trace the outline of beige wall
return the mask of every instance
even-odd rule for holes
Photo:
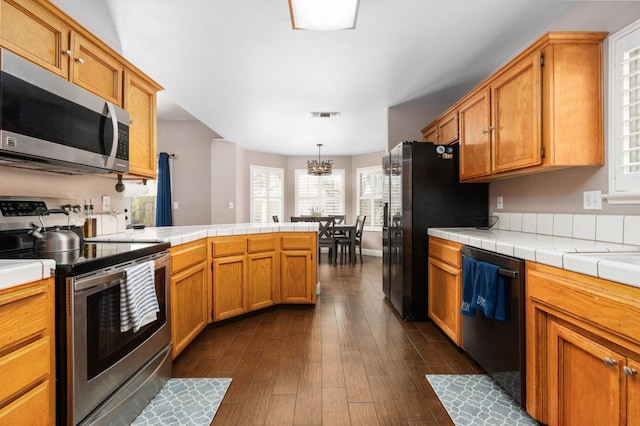
[[[211,219],[211,169],[210,164],[212,144],[211,140],[215,133],[198,121],[159,121],[157,126],[158,130],[158,152],[165,152],[176,155],[171,163],[172,171],[172,202],[178,202],[179,208],[173,210],[173,225],[188,225],[209,224]]]
[[[407,107],[397,106],[388,108],[388,140],[387,151],[389,151],[402,141],[422,141],[422,135],[421,130],[446,109],[448,105],[433,105],[425,107]]]
[[[236,144],[222,140],[213,140],[211,151],[210,177],[211,187],[211,224],[237,223],[235,211],[236,202],[237,156],[237,148]],[[230,208],[229,203],[233,203],[233,208]]]

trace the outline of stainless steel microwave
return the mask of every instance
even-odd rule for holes
[[[63,79],[36,65],[6,50],[1,50],[0,58],[0,165],[68,174],[104,173],[127,173],[129,169],[129,116],[128,112],[90,92]]]

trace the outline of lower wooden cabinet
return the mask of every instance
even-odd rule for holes
[[[0,389],[0,424],[19,424],[40,425],[55,424],[55,363],[53,278],[0,291],[0,321],[2,325],[0,332],[0,375],[2,382]]]
[[[462,319],[460,310],[462,297],[461,244],[433,237],[429,237],[428,277],[428,315],[437,326],[455,343],[460,347],[462,343]]]
[[[246,255],[236,255],[214,258],[212,262],[212,273],[213,321],[218,321],[240,315],[248,312],[247,302],[246,269]]]
[[[208,292],[207,255],[206,240],[203,239],[171,248],[171,268],[172,272],[170,293],[171,313],[171,332],[173,347],[172,356],[174,360],[186,347],[206,326],[208,322]]]
[[[316,257],[317,235],[314,233],[291,233],[282,235],[281,240],[281,293],[282,303],[289,304],[311,304],[316,302]]]
[[[534,263],[527,262],[527,411],[536,419],[548,425],[640,425],[640,289]]]

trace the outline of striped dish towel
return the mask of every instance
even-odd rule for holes
[[[120,288],[120,331],[125,332],[133,328],[133,332],[137,332],[142,327],[156,320],[159,310],[159,306],[156,294],[154,281],[155,273],[154,274],[155,265],[154,261],[149,261],[125,269],[125,277],[121,279]]]

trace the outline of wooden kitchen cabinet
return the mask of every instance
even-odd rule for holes
[[[459,105],[459,130],[460,134],[459,149],[459,175],[461,181],[472,180],[491,176],[491,143],[489,130],[491,105],[490,104],[490,92],[488,88],[479,91]]]
[[[439,145],[447,145],[458,141],[459,132],[458,129],[458,113],[457,109],[452,111],[447,111],[432,124],[422,130],[424,142],[428,142]]]
[[[526,328],[527,362],[527,410],[535,419],[550,425],[597,424],[636,425],[640,422],[638,390],[640,386],[638,377],[640,353],[640,289],[527,261],[527,317]]]
[[[176,246],[171,248],[171,285],[170,290],[171,318],[172,358],[175,359],[186,347],[208,324],[208,293],[207,254],[206,239],[196,241]]]
[[[462,346],[462,319],[460,310],[462,298],[461,244],[429,236],[428,281],[428,314],[432,321],[458,346]]]
[[[252,311],[268,307],[280,303],[279,268],[277,245],[278,238],[278,234],[260,234],[248,236],[247,273],[248,286],[247,284],[248,310]]]
[[[52,13],[49,8],[38,2],[21,0],[1,0],[0,5],[0,40],[1,46],[18,54],[65,79],[69,79],[69,55],[71,55],[71,27],[61,19]]]
[[[130,69],[126,69],[124,76],[124,108],[130,113],[129,136],[129,172],[124,178],[131,176],[152,179],[157,179],[157,122],[156,117],[157,111],[156,106],[157,92],[162,88],[145,76]]]
[[[55,424],[55,360],[53,278],[6,289],[0,291],[0,321],[3,325],[0,331],[0,373],[3,385],[0,390],[0,424]]]
[[[281,297],[282,303],[289,304],[311,304],[316,302],[316,263],[315,258],[317,243],[317,233],[297,233],[282,233],[281,238]]]
[[[112,103],[121,107],[123,106],[123,89],[124,67],[119,58],[119,57],[106,50],[101,48],[78,33],[73,33],[72,36],[73,43],[71,69],[71,81],[76,84]]]
[[[248,312],[248,307],[246,271],[246,236],[240,237],[221,237],[213,238],[210,244],[212,260],[212,291],[213,321],[218,321],[240,315]]]
[[[162,88],[116,52],[82,27],[48,1],[40,0],[0,0],[0,46],[9,50],[123,108],[130,113],[129,157],[130,169],[123,179],[156,179],[157,155],[157,125],[156,94]]]

